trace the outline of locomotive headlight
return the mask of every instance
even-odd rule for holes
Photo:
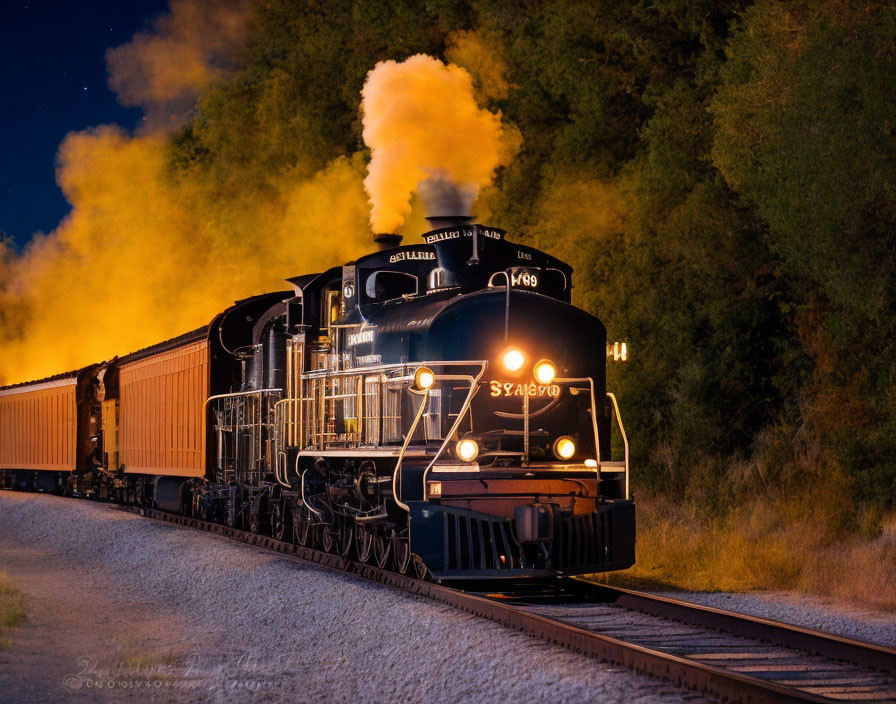
[[[549,359],[541,359],[535,366],[533,372],[534,378],[539,384],[546,385],[551,383],[556,378],[557,372],[556,366]]]
[[[517,372],[522,368],[525,363],[525,358],[521,351],[515,348],[509,348],[502,354],[502,362],[504,367],[511,372]]]
[[[414,376],[414,383],[416,387],[422,390],[426,390],[432,387],[435,381],[435,376],[433,371],[427,367],[424,366],[417,369]]]
[[[467,462],[471,462],[476,459],[479,453],[479,447],[476,441],[469,439],[465,439],[459,441],[455,446],[455,454],[460,459]]]
[[[563,436],[556,440],[553,446],[553,452],[558,459],[565,460],[572,458],[576,451],[575,442],[569,436]]]

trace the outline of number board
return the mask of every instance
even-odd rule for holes
[[[520,267],[515,267],[509,270],[509,275],[511,287],[516,288],[532,289],[533,290],[538,289],[540,281],[540,270],[536,268]]]
[[[489,380],[491,397],[521,397],[525,396],[534,397],[545,397],[556,398],[560,396],[561,388],[558,384],[542,385],[532,382],[528,383],[494,380]]]

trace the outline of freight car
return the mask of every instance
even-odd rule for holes
[[[419,244],[391,247],[321,273],[289,279],[292,288],[239,301],[196,332],[57,378],[0,389],[0,481],[10,486],[96,497],[186,514],[284,538],[397,570],[442,580],[547,576],[623,569],[634,563],[635,521],[629,486],[628,443],[614,396],[606,391],[607,338],[602,322],[570,304],[572,267],[540,251],[507,240],[503,231],[457,218],[440,218]],[[618,460],[613,460],[610,444],[614,419],[622,442]],[[625,358],[625,348],[615,345],[612,356]]]

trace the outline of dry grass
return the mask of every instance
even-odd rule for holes
[[[0,570],[0,635],[6,630],[16,626],[24,620],[25,616],[24,602],[20,593],[12,584],[5,571]],[[0,649],[10,647],[10,640],[0,637]]]
[[[657,497],[638,497],[638,563],[634,568],[609,575],[609,581],[617,584],[703,591],[791,590],[857,602],[869,607],[896,611],[896,515],[869,518],[863,528],[844,529],[842,517],[829,496],[804,496],[754,502],[709,514]]]

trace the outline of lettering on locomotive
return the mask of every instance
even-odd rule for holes
[[[533,382],[528,383],[510,382],[495,380],[489,380],[491,396],[495,397],[505,396],[510,397],[521,397],[525,396],[534,397],[546,397],[555,398],[559,397],[561,391],[561,387],[555,384],[545,385],[540,385]]]
[[[349,336],[348,345],[353,347],[362,344],[373,342],[374,338],[374,333],[371,329],[367,331],[362,331],[355,333],[350,333]]]
[[[426,251],[409,251],[405,252],[399,252],[393,255],[391,255],[389,259],[390,263],[394,263],[407,260],[435,260],[436,256],[434,252]]]

